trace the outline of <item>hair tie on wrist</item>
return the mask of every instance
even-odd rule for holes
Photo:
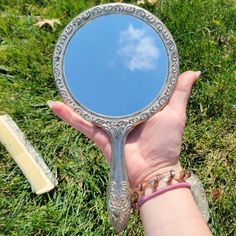
[[[139,198],[136,204],[136,208],[140,208],[145,202],[151,199],[164,193],[175,189],[182,188],[191,188],[191,184],[190,184],[186,182],[178,182],[180,183],[171,184],[173,185],[168,185],[146,196],[142,197]]]
[[[175,173],[172,169],[167,175],[157,175],[151,180],[146,180],[137,187],[132,189],[131,190],[131,200],[133,208],[139,208],[147,201],[163,193],[179,188],[190,188],[195,201],[200,210],[205,222],[208,222],[210,216],[208,203],[204,189],[202,184],[198,177],[189,171],[182,170],[177,177]],[[165,182],[166,186],[158,189],[160,182]],[[145,196],[147,192],[151,192],[150,193]],[[174,179],[176,183],[172,183]],[[145,189],[149,189],[148,191]]]
[[[172,185],[173,180],[177,181],[180,184],[181,182],[181,184],[185,183],[185,180],[191,176],[191,172],[189,171],[184,170],[180,171],[179,175],[177,177],[174,170],[170,170],[169,174],[167,175],[156,175],[153,180],[145,180],[136,187],[137,188],[131,189],[131,200],[133,208],[136,208],[137,206],[137,202],[141,201],[139,200],[145,198],[145,191],[147,188],[151,188],[152,193],[149,195],[156,194],[155,196],[157,196],[162,193],[164,188],[158,190],[159,183],[162,182],[166,183],[166,185],[168,186],[164,187],[168,189],[164,192],[174,189],[173,187],[171,189],[170,186],[175,186],[177,184]],[[179,185],[179,186],[175,188],[180,188],[182,185]],[[159,191],[162,190],[162,191],[160,194]],[[188,187],[190,186],[186,186],[184,187]],[[155,193],[158,192],[159,194]]]

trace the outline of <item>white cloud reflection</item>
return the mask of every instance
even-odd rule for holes
[[[128,28],[120,33],[119,41],[120,45],[120,47],[118,51],[118,55],[122,57],[122,59],[129,70],[133,71],[137,70],[148,71],[146,70],[151,70],[155,68],[155,61],[159,56],[159,51],[157,47],[155,46],[154,39],[145,32],[145,30],[137,28],[134,28],[132,24],[130,24]]]

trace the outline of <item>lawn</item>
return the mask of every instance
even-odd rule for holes
[[[33,146],[38,150],[58,180],[58,187],[49,193],[37,196],[32,192],[29,184],[4,147],[0,144],[0,235],[22,236],[35,235],[69,235],[117,235],[109,224],[106,208],[106,187],[108,179],[109,167],[94,143],[62,122],[52,113],[46,104],[47,100],[60,100],[54,82],[52,71],[52,56],[55,44],[62,30],[71,19],[84,10],[101,3],[105,3],[109,1],[39,0],[0,0],[0,114],[9,114],[17,123]],[[181,72],[189,69],[202,71],[202,75],[195,85],[191,97],[188,108],[188,118],[183,143],[181,158],[184,167],[191,170],[199,176],[204,185],[209,202],[211,216],[209,225],[214,235],[221,236],[236,235],[236,193],[235,189],[236,177],[236,73],[235,63],[236,55],[236,0],[159,0],[154,6],[146,3],[143,7],[153,13],[165,23],[172,33],[177,45],[180,56],[180,68]],[[132,215],[128,226],[122,235],[143,235],[143,231],[138,215]],[[55,19],[53,27],[47,24],[40,27],[38,23],[46,19]],[[137,1],[125,1],[126,3],[137,4]]]

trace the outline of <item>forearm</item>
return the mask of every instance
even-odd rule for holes
[[[177,235],[186,236],[193,235],[200,236],[208,236],[212,235],[207,225],[204,221],[199,210],[194,201],[191,191],[187,188],[181,188],[173,190],[164,193],[146,202],[142,205],[140,209],[141,217],[143,223],[146,236],[173,236],[171,235],[179,236]]]

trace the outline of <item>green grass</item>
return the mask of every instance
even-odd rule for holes
[[[46,105],[46,101],[52,99],[60,99],[54,84],[51,60],[56,41],[63,28],[72,18],[85,9],[109,1],[39,0],[0,0],[0,114],[7,113],[13,117],[30,141],[39,151],[52,170],[57,176],[59,183],[58,187],[50,193],[38,196],[32,193],[30,186],[4,147],[0,144],[0,235],[105,235],[116,235],[114,231],[109,224],[106,209],[106,191],[109,169],[101,154],[93,143],[82,135],[66,125],[53,114]],[[159,0],[153,7],[147,4],[143,7],[152,12],[164,22],[173,34],[179,51],[181,72],[188,69],[195,70],[200,70],[204,73],[194,87],[188,109],[188,120],[183,144],[182,157],[183,165],[198,174],[205,187],[210,206],[211,218],[208,224],[215,235],[235,235],[236,203],[235,185],[236,181],[236,118],[235,114],[236,103],[236,70],[235,66],[236,50],[236,4],[234,0]],[[142,227],[138,216],[132,215],[128,226],[123,235],[143,235]],[[40,18],[50,19],[55,18],[60,20],[61,24],[55,24],[55,31],[48,27],[39,28],[35,24]],[[125,1],[130,4],[137,1]]]

